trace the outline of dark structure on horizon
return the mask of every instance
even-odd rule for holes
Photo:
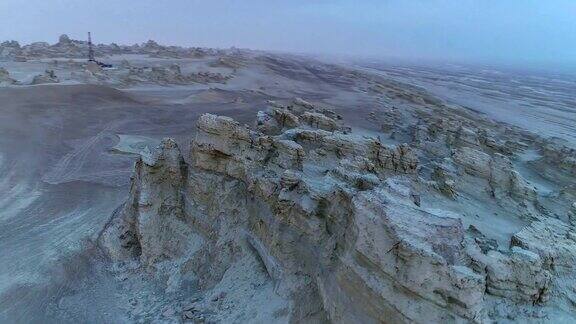
[[[95,58],[95,54],[91,37],[91,32],[88,32],[88,48],[89,46],[88,53],[88,60],[89,62],[93,62],[99,65],[100,67],[105,68],[111,68],[112,66],[111,64],[107,64],[102,62],[97,61]]]

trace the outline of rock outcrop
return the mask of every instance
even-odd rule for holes
[[[526,201],[535,201],[537,197],[536,190],[527,183],[513,167],[511,161],[504,155],[496,153],[492,156],[484,152],[467,147],[463,147],[454,151],[453,156],[454,162],[465,172],[472,175],[486,180],[490,194],[497,198],[503,199],[503,196],[515,198]]]
[[[224,84],[233,77],[235,72],[244,67],[241,63],[249,55],[247,51],[233,50],[222,50],[199,48],[195,47],[189,48],[160,45],[152,40],[140,45],[121,46],[117,44],[94,44],[93,49],[97,60],[107,63],[113,63],[113,55],[145,55],[155,58],[170,58],[170,64],[148,64],[144,63],[134,64],[124,60],[113,69],[103,68],[93,62],[84,62],[88,54],[88,41],[73,40],[65,34],[60,36],[57,43],[51,44],[44,42],[38,42],[21,46],[18,42],[8,41],[0,43],[0,61],[11,61],[22,62],[31,60],[40,61],[51,59],[48,70],[44,73],[35,76],[32,84],[39,84],[65,82],[107,85],[121,88],[141,84],[167,85],[218,84]],[[206,56],[218,60],[219,64],[205,64],[203,68],[188,72],[182,70],[178,62],[182,59],[198,58]],[[20,84],[0,74],[0,86],[15,84]],[[56,71],[60,79],[55,74],[49,71]]]
[[[20,56],[22,55],[22,50],[20,44],[16,41],[5,41],[1,43],[0,44],[0,59],[2,60],[6,60],[15,59]]]
[[[17,81],[11,78],[9,72],[4,68],[0,67],[0,85],[10,85],[17,84]]]
[[[124,85],[142,83],[152,83],[162,85],[174,84],[179,85],[198,83],[224,83],[230,78],[219,73],[203,72],[199,72],[187,74],[182,73],[179,64],[173,64],[168,67],[135,67],[125,63],[121,65],[128,69],[127,73],[120,76],[121,81]]]
[[[53,70],[46,70],[43,74],[35,75],[31,83],[33,85],[43,84],[58,83],[60,82],[59,78],[58,78]]]
[[[10,60],[19,61],[28,59],[57,58],[86,58],[88,49],[88,42],[83,40],[75,40],[64,34],[60,36],[57,43],[51,44],[44,42],[37,42],[21,46],[17,41],[6,41],[0,44],[0,60]],[[129,45],[105,44],[98,44],[94,46],[95,53],[97,57],[118,54],[139,54],[162,58],[186,58],[201,57],[208,54],[220,55],[225,53],[220,50],[197,48],[187,48],[175,46],[164,46],[159,44],[154,41],[149,41],[142,44]]]
[[[376,138],[358,136],[345,126],[334,112],[299,99],[287,104],[272,103],[268,110],[259,112],[254,130],[229,118],[206,114],[199,117],[196,134],[185,162],[175,142],[167,139],[153,153],[145,152],[137,163],[128,200],[115,214],[99,239],[100,245],[114,262],[136,260],[146,270],[166,273],[172,286],[182,275],[196,278],[199,290],[208,294],[247,255],[258,258],[274,286],[274,292],[287,302],[285,311],[277,314],[274,320],[297,322],[378,323],[474,322],[482,323],[508,317],[530,320],[534,309],[572,311],[575,250],[573,225],[545,217],[533,221],[510,239],[510,247],[501,246],[474,227],[465,230],[463,219],[454,212],[429,208],[421,195],[427,184],[421,179],[419,149],[407,144],[386,145]],[[534,203],[535,192],[517,173],[507,157],[497,152],[486,153],[473,131],[461,129],[457,135],[451,163],[463,173],[485,183],[496,201],[508,197],[525,203]],[[436,163],[432,188],[439,189],[451,199],[458,199],[454,176],[458,171]],[[182,318],[192,318],[194,313],[184,313]],[[216,314],[203,318],[217,320]]]
[[[184,244],[188,241],[185,232],[181,232],[178,228],[187,228],[180,223],[183,216],[183,204],[180,189],[185,181],[186,173],[186,167],[178,148],[173,140],[167,139],[162,142],[161,146],[157,150],[138,161],[132,181],[132,188],[129,199],[120,211],[118,221],[120,226],[114,228],[119,232],[110,233],[106,232],[102,239],[107,242],[105,246],[116,247],[109,253],[115,258],[125,258],[126,256],[139,255],[143,264],[151,266],[157,261],[167,258],[176,258],[185,251],[186,246],[177,246],[176,239]],[[183,235],[179,238],[175,237],[178,233]]]

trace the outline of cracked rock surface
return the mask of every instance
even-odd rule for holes
[[[539,201],[537,190],[516,171],[511,160],[516,149],[461,124],[467,119],[453,115],[459,122],[439,120],[455,126],[417,130],[413,126],[401,131],[414,140],[396,145],[385,144],[378,138],[355,134],[335,112],[300,99],[285,103],[269,102],[269,109],[258,112],[254,127],[241,124],[230,118],[207,114],[201,116],[186,159],[174,141],[166,138],[156,150],[142,155],[135,168],[128,201],[116,213],[99,238],[99,244],[114,263],[136,262],[145,271],[166,277],[168,289],[181,289],[189,279],[202,297],[171,315],[182,320],[240,321],[368,323],[385,322],[489,322],[502,319],[538,320],[542,317],[573,313],[576,246],[573,223],[553,218]],[[460,212],[469,200],[486,201],[527,225],[503,240],[477,228]],[[241,279],[260,283],[245,290],[221,289],[236,271],[264,272],[265,276]],[[233,294],[270,298],[272,304],[251,317],[238,310],[248,307]],[[438,159],[437,150],[450,151],[449,158]],[[449,201],[439,210],[437,201]],[[226,305],[214,311],[214,302]],[[574,206],[567,211],[573,221]]]

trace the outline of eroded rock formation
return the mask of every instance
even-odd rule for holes
[[[88,42],[83,40],[74,40],[64,34],[60,36],[57,43],[51,44],[44,42],[37,42],[21,46],[17,41],[7,41],[0,43],[0,59],[7,60],[19,60],[61,57],[72,58],[84,58],[87,56]],[[149,41],[142,44],[129,45],[105,44],[95,44],[94,49],[97,57],[118,54],[143,54],[151,57],[170,58],[186,58],[201,57],[207,54],[217,54],[220,50],[197,48],[187,48],[175,46],[166,46],[160,45],[154,41]]]
[[[10,85],[17,84],[17,81],[11,78],[9,72],[4,68],[0,67],[0,85]]]
[[[53,70],[46,70],[43,74],[35,75],[33,79],[31,84],[35,85],[42,84],[59,83],[60,81],[59,79]]]
[[[218,73],[204,72],[200,72],[185,74],[181,72],[181,67],[177,64],[173,64],[168,67],[134,67],[127,64],[122,64],[123,67],[127,69],[127,73],[121,76],[121,82],[124,84],[151,83],[163,85],[174,84],[180,84],[180,85],[196,83],[224,83],[230,78]]]
[[[532,320],[543,312],[573,312],[576,247],[573,223],[551,218],[540,208],[536,191],[514,168],[502,144],[461,124],[450,126],[406,129],[415,140],[409,144],[386,145],[378,139],[354,134],[333,111],[298,99],[286,104],[271,102],[268,110],[259,112],[254,129],[228,118],[207,114],[199,118],[189,156],[184,159],[175,141],[167,139],[153,152],[144,153],[136,164],[129,199],[117,212],[99,238],[100,245],[114,262],[136,261],[148,271],[167,275],[170,289],[181,289],[183,277],[193,277],[199,290],[208,296],[247,255],[258,258],[285,306],[267,320],[297,322],[376,323],[417,323],[488,322],[502,318]],[[509,244],[500,244],[473,226],[452,207],[464,199],[484,199],[504,210],[519,213],[516,218],[529,224],[509,238]],[[217,313],[205,311],[209,302],[198,300],[177,316],[187,320],[223,320]],[[445,210],[436,209],[430,199],[446,199]],[[573,206],[568,215],[573,221],[575,211]],[[439,151],[449,152],[442,159]],[[218,294],[214,300],[227,298]]]

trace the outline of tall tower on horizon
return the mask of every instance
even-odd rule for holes
[[[88,32],[88,47],[89,45],[88,61],[96,62],[95,61],[95,59],[93,45],[91,38],[91,32]]]

